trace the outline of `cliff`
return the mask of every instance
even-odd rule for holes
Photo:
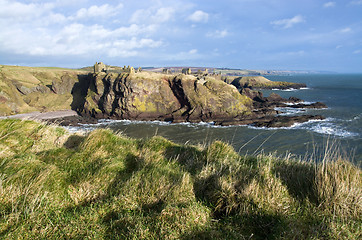
[[[221,76],[202,73],[194,75],[176,74],[165,74],[142,71],[127,71],[107,73],[103,72],[93,73],[69,69],[49,68],[35,68],[0,65],[0,116],[37,111],[44,112],[60,110],[75,110],[84,118],[61,119],[57,122],[77,125],[80,122],[92,122],[96,119],[102,118],[140,120],[156,120],[176,122],[207,122],[211,121],[218,125],[249,125],[272,127],[288,127],[297,122],[303,122],[313,119],[323,119],[323,116],[281,116],[275,107],[285,107],[287,102],[293,102],[293,107],[304,108],[325,108],[324,104],[320,103],[312,105],[296,104],[302,100],[298,99],[284,99],[277,95],[272,95],[266,99],[260,92],[251,90],[257,88],[298,88],[306,85],[292,83],[274,82],[262,77],[228,77],[221,80]]]
[[[79,111],[84,115],[100,118],[151,120],[182,121],[208,121],[222,119],[230,119],[251,114],[252,105],[252,101],[249,97],[240,94],[236,88],[223,82],[210,77],[198,77],[190,75],[168,75],[153,73],[142,72],[140,73],[131,73],[111,74],[99,73],[89,75],[90,84],[84,106]]]
[[[235,77],[231,82],[229,77],[229,79],[230,83],[239,89],[245,88],[256,89],[292,89],[290,88],[298,89],[306,87],[307,86],[303,83],[293,83],[289,82],[273,81],[261,76],[249,76],[245,77]]]
[[[80,92],[74,91],[73,87],[81,85],[79,83],[85,78],[88,73],[83,71],[78,71],[70,69],[52,68],[41,68],[25,67],[0,65],[0,116],[11,115],[20,113],[24,113],[36,111],[43,111],[41,112],[60,110],[68,110],[74,108],[73,105],[75,104],[74,99],[79,100]]]

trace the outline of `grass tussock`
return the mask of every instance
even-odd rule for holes
[[[217,141],[207,146],[179,145],[157,136],[146,140],[131,139],[107,130],[96,130],[85,136],[68,134],[64,129],[30,121],[0,120],[0,239],[62,239],[66,238],[85,239],[360,239],[362,235],[362,190],[361,169],[342,157],[326,158],[320,163],[316,163],[272,156],[239,156],[229,144]]]

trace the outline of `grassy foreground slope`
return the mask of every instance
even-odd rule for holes
[[[158,136],[145,140],[131,139],[109,130],[96,130],[85,136],[71,135],[61,128],[30,121],[0,120],[0,238],[5,239],[209,239],[361,239],[362,188],[361,169],[342,159],[329,159],[319,164],[288,159],[280,159],[270,156],[240,156],[227,144],[217,141],[207,146],[178,145]]]

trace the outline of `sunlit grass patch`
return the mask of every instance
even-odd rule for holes
[[[241,156],[228,144],[218,141],[202,146],[180,145],[158,136],[147,139],[132,139],[105,129],[96,130],[85,136],[70,134],[62,128],[30,121],[10,120],[0,120],[0,237],[6,239],[62,239],[66,238],[87,239],[357,239],[361,238],[362,189],[361,170],[341,155],[328,153],[321,162],[299,160],[290,156],[282,158],[273,155]]]

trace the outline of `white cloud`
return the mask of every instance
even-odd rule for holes
[[[354,0],[356,1],[351,1],[350,4],[355,5],[362,5],[362,0]]]
[[[229,35],[229,32],[226,30],[215,30],[217,31],[209,32],[207,33],[206,36],[212,38],[224,38]]]
[[[362,53],[362,50],[356,50],[352,53],[354,54],[358,54]]]
[[[116,41],[109,47],[106,50],[109,57],[127,57],[136,56],[140,53],[136,49],[149,48],[156,48],[162,45],[162,41],[155,41],[151,39],[144,38],[140,39],[134,38],[133,38],[126,40],[120,40]]]
[[[326,8],[335,7],[336,6],[336,2],[328,2],[324,4],[323,7]]]
[[[143,25],[131,24],[130,26],[126,27],[120,27],[111,32],[112,35],[120,37],[131,36],[136,36],[144,34],[146,34],[154,32],[156,27],[153,25]]]
[[[54,4],[49,3],[41,4],[34,4],[36,3],[26,4],[15,1],[0,0],[0,19],[4,19],[19,22],[25,22],[35,19],[33,18],[37,18],[50,11],[55,7]]]
[[[47,17],[48,21],[44,22],[47,24],[57,23],[57,24],[66,22],[68,19],[64,15],[57,13],[50,13]]]
[[[192,49],[187,53],[191,54],[195,54],[198,53],[198,50],[196,49]]]
[[[209,14],[200,10],[198,10],[196,11],[187,18],[189,20],[195,22],[201,22],[205,23],[208,22],[209,16]]]
[[[175,9],[170,7],[162,7],[164,8],[154,9],[140,9],[134,12],[131,17],[130,22],[133,23],[138,23],[142,24],[147,23],[163,23],[171,20],[173,17],[175,13]]]
[[[6,36],[6,41],[0,39],[0,44],[1,50],[15,54],[22,54],[34,56],[69,56],[80,55],[85,56],[94,54],[113,57],[120,56],[118,57],[132,56],[136,53],[138,49],[156,48],[161,46],[164,42],[143,37],[142,34],[149,31],[148,27],[139,26],[134,24],[128,27],[121,27],[117,29],[108,29],[100,25],[93,25],[89,26],[77,23],[74,23],[66,26],[56,32],[40,28],[36,29],[23,29],[7,28],[2,31],[3,36]]]
[[[153,19],[157,22],[166,22],[170,20],[173,16],[175,12],[176,11],[172,8],[168,7],[169,8],[162,8],[158,9],[156,13],[153,17]]]
[[[140,10],[135,11],[132,15],[130,19],[130,22],[133,23],[140,23],[144,22],[151,17],[151,10],[142,9],[138,9]]]
[[[103,4],[105,5],[98,6],[94,5],[88,8],[82,8],[78,10],[75,16],[76,19],[90,18],[101,17],[110,17],[116,15],[118,12],[123,6],[123,4],[120,4],[116,6],[112,6],[108,4]]]
[[[163,41],[150,37],[156,30],[156,25],[147,23],[124,25],[124,22],[119,22],[117,27],[112,24],[107,25],[95,24],[90,24],[89,20],[81,23],[77,20],[86,20],[90,18],[104,18],[118,15],[119,10],[123,8],[122,4],[111,6],[113,5],[105,4],[98,6],[87,6],[80,9],[75,9],[66,16],[58,12],[57,3],[52,4],[39,2],[26,4],[15,1],[0,0],[0,21],[1,27],[0,52],[13,55],[15,54],[46,57],[47,56],[87,56],[122,57],[133,56],[145,50],[159,47],[163,45]],[[160,8],[155,11],[154,16],[157,21],[168,21],[172,16],[172,9],[166,8]],[[64,5],[63,0],[58,3]]]
[[[338,31],[340,33],[348,33],[352,32],[352,29],[348,27],[344,28]]]
[[[271,23],[272,25],[279,26],[285,29],[293,27],[296,24],[300,23],[305,22],[305,21],[304,17],[300,15],[297,15],[292,18],[288,19],[284,19],[273,21]]]

